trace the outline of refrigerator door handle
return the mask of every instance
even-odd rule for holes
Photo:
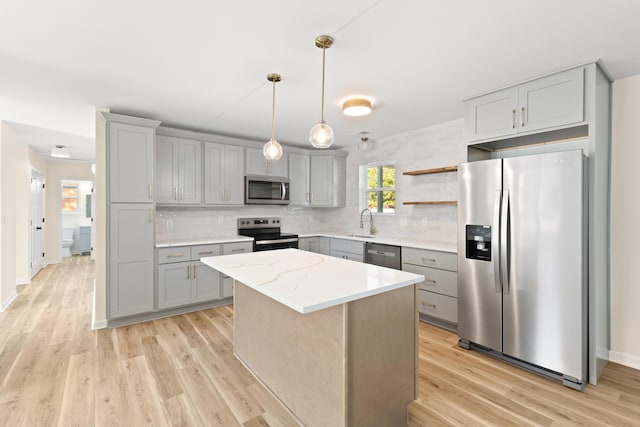
[[[509,280],[510,255],[509,240],[510,235],[509,231],[510,224],[509,220],[510,210],[510,205],[509,190],[503,190],[502,195],[502,203],[500,217],[500,260],[501,280],[503,284],[503,288],[502,290],[503,294],[509,294],[510,289]]]
[[[494,276],[495,290],[498,294],[502,292],[500,272],[500,238],[501,234],[500,221],[500,213],[502,202],[502,191],[497,189],[494,204],[494,218],[492,227],[495,233],[491,240],[492,242],[491,246],[492,254],[491,253],[494,270]]]

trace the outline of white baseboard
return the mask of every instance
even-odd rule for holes
[[[16,286],[25,285],[27,285],[31,283],[31,280],[29,279],[18,279],[16,282]]]
[[[10,297],[4,303],[0,305],[0,312],[4,312],[11,304],[17,297],[18,295],[17,291],[14,290],[14,291]]]
[[[610,355],[609,361],[617,363],[636,369],[640,369],[640,356],[628,354],[620,352],[614,351],[610,351],[609,355]]]
[[[93,321],[92,324],[92,330],[95,330],[107,328],[108,324],[106,319],[98,321]]]
[[[108,327],[107,319],[96,320],[95,316],[96,310],[96,284],[97,282],[95,278],[94,280],[93,302],[92,319],[92,330],[103,329]]]

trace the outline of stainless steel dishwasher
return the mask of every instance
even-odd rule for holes
[[[392,245],[382,244],[370,242],[366,242],[364,247],[365,251],[364,262],[370,264],[401,270],[401,247]]]

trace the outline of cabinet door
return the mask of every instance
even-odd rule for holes
[[[246,148],[246,173],[249,175],[268,175],[268,161],[264,157],[262,150],[254,148]]]
[[[150,203],[154,201],[154,139],[155,131],[151,128],[112,122],[109,125],[108,151],[109,167],[109,202]]]
[[[310,161],[310,206],[327,207],[332,206],[333,178],[333,157],[329,155],[325,155],[321,156],[311,156]]]
[[[225,145],[216,143],[205,142],[204,147],[204,199],[205,204],[223,204],[224,194],[224,178],[225,172],[224,167],[225,149]]]
[[[179,165],[178,170],[179,180],[178,189],[179,202],[182,204],[200,204],[202,199],[202,150],[200,141],[185,139],[180,139],[179,144],[179,155],[178,159]]]
[[[158,308],[163,309],[185,305],[191,303],[191,284],[192,268],[190,262],[179,262],[181,263],[163,264],[158,266]]]
[[[171,137],[160,135],[156,137],[156,148],[155,152],[156,156],[156,203],[177,203],[178,171],[178,158],[179,154],[178,143],[178,139]]]
[[[290,205],[309,206],[310,163],[310,159],[309,155],[291,153],[289,157],[290,189]]]
[[[280,177],[285,177],[285,178],[289,177],[288,161],[288,157],[289,157],[288,153],[283,153],[282,157],[278,160],[274,161],[267,161],[268,175]]]
[[[584,109],[584,68],[577,68],[535,80],[519,86],[519,110],[518,119],[520,132],[534,131],[546,128],[559,127],[584,121],[585,116]]]
[[[309,249],[313,246],[315,239],[311,238],[299,238],[298,247],[299,250],[309,251],[316,252]]]
[[[224,164],[225,172],[225,185],[226,195],[224,204],[235,205],[244,205],[244,177],[245,173],[244,162],[244,151],[243,147],[227,145],[225,149],[225,160]]]
[[[152,311],[154,307],[154,234],[155,230],[153,221],[154,213],[152,205],[146,204],[111,204],[109,211],[109,233],[108,250],[109,258],[108,263],[109,267],[108,274],[109,319]]]
[[[222,275],[222,298],[224,298],[233,297],[234,285],[234,281],[231,277]]]
[[[192,303],[202,302],[219,299],[221,295],[221,273],[218,271],[198,261],[191,262],[192,267],[191,298]]]
[[[466,116],[465,120],[467,135],[470,140],[479,140],[516,134],[518,123],[518,88],[509,88],[489,94],[467,101],[466,106]]]

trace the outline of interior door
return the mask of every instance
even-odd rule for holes
[[[504,159],[504,189],[509,198],[510,246],[509,280],[503,284],[503,353],[579,379],[584,379],[585,369],[586,339],[584,326],[585,278],[583,274],[584,245],[583,190],[583,156],[580,150]]]
[[[42,176],[38,171],[32,170],[31,174],[30,197],[31,201],[30,224],[30,277],[33,278],[44,266],[44,188],[44,184]]]
[[[502,297],[499,278],[497,271],[499,259],[496,255],[499,238],[499,218],[502,182],[501,159],[496,159],[463,164],[459,166],[458,173],[459,190],[458,229],[458,331],[460,338],[497,350],[501,350],[502,340],[501,330],[502,310],[501,303]],[[467,237],[469,231],[473,233],[480,230],[476,239],[472,234],[468,242]],[[483,253],[474,259],[474,252]]]

